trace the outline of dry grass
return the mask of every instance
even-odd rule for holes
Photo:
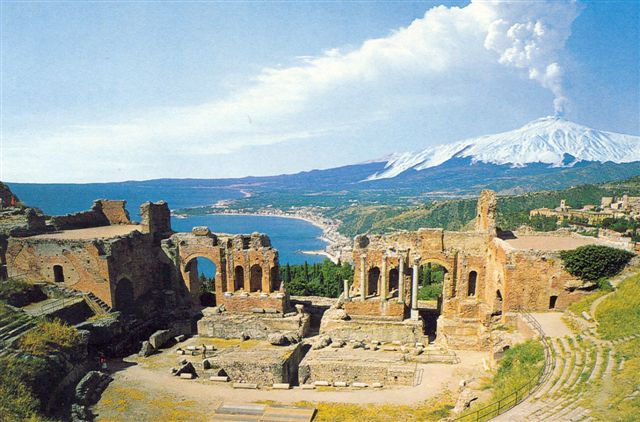
[[[41,320],[34,329],[26,333],[20,340],[20,348],[24,351],[32,354],[36,356],[46,356],[56,351],[63,350],[70,350],[76,347],[81,342],[81,337],[77,329],[64,323],[59,320],[47,321],[49,320]]]
[[[450,411],[453,407],[451,396],[448,392],[443,392],[441,396],[414,406],[400,405],[362,405],[343,403],[336,403],[322,402],[318,403],[302,402],[295,403],[295,405],[313,407],[317,407],[317,415],[313,422],[357,422],[418,421],[436,421],[448,416]]]

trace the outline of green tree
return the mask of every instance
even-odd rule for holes
[[[610,277],[619,273],[635,254],[621,249],[598,245],[587,245],[568,251],[562,251],[560,255],[566,270],[571,274],[583,280],[590,281],[595,281],[606,277]]]

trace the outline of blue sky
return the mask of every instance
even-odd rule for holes
[[[83,182],[178,177],[214,178],[288,173],[370,160],[393,152],[413,150],[475,136],[509,130],[561,109],[568,119],[603,130],[640,134],[640,1],[577,2],[548,1],[499,3],[463,2],[104,2],[5,2],[1,3],[2,151],[0,179],[17,182]]]

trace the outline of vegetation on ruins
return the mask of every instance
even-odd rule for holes
[[[58,319],[51,321],[42,319],[34,329],[26,333],[20,340],[19,345],[20,349],[35,356],[47,356],[57,351],[69,352],[78,347],[82,342],[80,334],[76,328],[68,325]]]
[[[343,292],[343,280],[353,280],[353,270],[351,266],[345,263],[339,263],[336,264],[326,258],[322,263],[309,265],[306,261],[303,265],[293,265],[287,264],[280,267],[280,277],[283,281],[288,293],[292,295],[309,296],[317,296],[337,298]]]
[[[541,343],[533,340],[528,341],[514,346],[506,351],[502,360],[501,360],[497,371],[491,382],[491,388],[493,389],[491,402],[497,400],[510,394],[539,375],[544,361],[544,350]]]
[[[37,421],[43,420],[37,415],[40,408],[40,401],[36,393],[39,382],[36,382],[36,374],[46,370],[44,361],[40,359],[35,359],[27,357],[10,355],[0,357],[0,420],[8,422]],[[42,390],[42,384],[39,389]]]
[[[23,281],[12,279],[8,279],[8,280],[0,282],[0,300],[6,301],[13,296],[23,294],[27,294],[33,289],[32,285]]]
[[[612,372],[612,381],[606,385],[594,385],[589,393],[592,399],[587,401],[586,405],[592,408],[594,419],[599,420],[635,421],[640,413],[640,396],[637,392],[640,369],[640,274],[636,274],[621,282],[616,291],[607,296],[599,305],[596,310],[595,317],[598,323],[598,335],[603,339],[614,340],[627,337],[626,341],[618,343],[616,347],[617,370]]]
[[[443,267],[433,263],[431,266],[426,265],[421,267],[421,270],[419,276],[419,281],[418,300],[433,300],[438,298],[442,294],[445,270]]]
[[[598,333],[605,339],[614,339],[640,333],[640,274],[636,274],[620,283],[616,291],[603,300],[598,306],[595,317],[598,322]]]
[[[572,250],[560,252],[560,256],[563,261],[564,267],[569,273],[586,281],[595,281],[618,274],[635,254],[621,249],[598,245],[587,245]]]

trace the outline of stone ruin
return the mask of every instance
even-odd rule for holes
[[[497,324],[512,324],[519,310],[563,309],[582,296],[583,283],[563,270],[557,249],[525,248],[513,240],[518,234],[496,233],[496,197],[493,191],[483,191],[478,202],[475,230],[462,232],[426,228],[380,235],[359,235],[353,241],[354,280],[346,280],[343,294],[324,312],[314,316],[320,336],[308,341],[311,319],[303,300],[292,301],[279,278],[278,253],[265,234],[235,235],[214,233],[205,227],[195,227],[190,233],[176,233],[171,230],[169,206],[164,202],[141,204],[141,223],[131,222],[123,201],[97,200],[89,211],[51,218],[23,206],[1,210],[0,255],[3,275],[58,286],[85,293],[111,310],[146,318],[158,310],[180,310],[179,314],[197,319],[197,335],[206,338],[257,340],[262,346],[215,354],[218,363],[233,380],[259,384],[337,382],[413,385],[418,364],[436,361],[456,362],[449,349],[492,350],[497,341],[493,329]],[[442,294],[435,308],[425,308],[418,299],[419,273],[424,265],[439,265],[446,271]],[[197,258],[207,258],[216,265],[215,285],[216,305],[201,309]],[[257,360],[273,369],[267,378]],[[282,347],[282,353],[274,354],[272,346]]]

